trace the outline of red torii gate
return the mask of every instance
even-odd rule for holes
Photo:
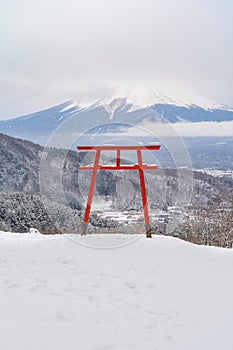
[[[141,191],[142,201],[144,213],[144,217],[146,232],[146,237],[151,237],[151,231],[149,217],[148,212],[148,208],[146,190],[145,183],[144,170],[156,170],[158,165],[148,165],[143,163],[142,158],[142,150],[159,150],[161,145],[125,146],[103,145],[101,146],[77,146],[78,151],[96,151],[95,160],[93,165],[87,166],[81,166],[77,169],[82,170],[92,170],[92,176],[89,191],[85,213],[84,218],[83,226],[82,235],[86,235],[87,226],[89,218],[91,207],[94,190],[96,180],[97,170],[138,170],[139,172]],[[131,151],[134,150],[137,152],[138,163],[131,165],[121,165],[120,152],[123,151]],[[99,164],[100,156],[102,151],[116,151],[116,165],[103,165]]]

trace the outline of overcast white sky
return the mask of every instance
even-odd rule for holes
[[[111,94],[117,86],[150,86],[158,88],[193,92],[205,98],[233,106],[233,47],[232,43],[233,33],[233,0],[79,0],[0,0],[0,119],[32,112],[69,99],[75,99],[77,103],[89,97],[95,99]]]

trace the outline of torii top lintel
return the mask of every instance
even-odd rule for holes
[[[155,150],[159,150],[161,146],[162,145],[142,145],[124,146],[106,145],[103,145],[99,146],[77,146],[77,149],[81,151],[102,150],[151,150],[149,151]]]

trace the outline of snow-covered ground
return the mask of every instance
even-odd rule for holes
[[[0,233],[0,267],[1,271],[0,284],[0,349],[9,350],[48,350],[72,349],[89,350],[169,350],[233,350],[233,305],[232,301],[233,289],[232,271],[233,267],[233,250],[196,246],[174,238],[158,236],[148,240],[144,237],[116,235],[78,237],[74,235],[68,236],[43,236],[39,234],[21,234]],[[85,245],[100,246],[113,246],[130,242],[133,238],[136,242],[117,249],[96,249],[85,247]]]

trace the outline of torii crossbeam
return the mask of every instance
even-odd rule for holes
[[[139,174],[141,191],[143,210],[144,210],[144,217],[146,232],[146,237],[151,237],[151,230],[149,217],[148,213],[148,209],[146,189],[145,183],[144,170],[156,170],[158,165],[148,165],[143,163],[142,158],[142,151],[147,150],[152,151],[160,149],[160,145],[126,146],[103,145],[101,146],[77,146],[78,151],[96,151],[95,157],[94,164],[89,166],[81,166],[77,169],[82,170],[92,170],[92,174],[86,208],[84,216],[83,229],[81,234],[85,235],[87,230],[87,226],[91,209],[92,200],[93,196],[97,173],[98,170],[138,170]],[[121,164],[121,159],[120,157],[121,151],[137,151],[138,164],[129,165]],[[101,151],[116,151],[116,165],[102,165],[99,163],[100,159]]]

